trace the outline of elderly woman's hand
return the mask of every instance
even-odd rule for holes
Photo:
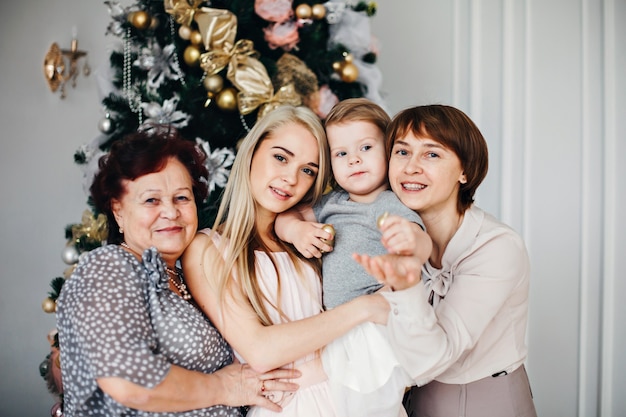
[[[294,392],[299,388],[298,384],[285,380],[301,377],[301,372],[294,369],[278,369],[268,372],[260,374],[255,371],[247,364],[232,364],[217,371],[213,374],[221,379],[221,384],[225,394],[224,401],[224,405],[236,406],[249,405],[261,406],[275,412],[280,412],[282,409],[278,404],[272,401],[272,396],[268,395],[268,392],[290,394]],[[283,395],[277,395],[277,400],[284,397]]]

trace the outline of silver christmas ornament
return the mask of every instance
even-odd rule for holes
[[[63,262],[69,265],[72,265],[78,262],[79,258],[79,253],[76,247],[72,245],[67,245],[63,250],[61,255]]]
[[[106,116],[99,121],[99,123],[98,127],[100,131],[106,134],[111,133],[113,130],[113,122],[110,118],[108,114]]]

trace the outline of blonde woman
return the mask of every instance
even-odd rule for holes
[[[283,366],[300,370],[303,376],[294,381],[301,387],[294,395],[273,392],[277,381],[266,381],[262,388],[268,397],[284,407],[281,416],[336,416],[336,411],[331,398],[328,382],[320,360],[319,350],[331,341],[358,325],[367,321],[386,324],[390,307],[381,295],[370,295],[359,297],[327,312],[323,312],[318,260],[308,260],[277,238],[274,232],[274,223],[277,215],[302,202],[315,203],[319,200],[327,184],[329,173],[328,147],[324,130],[318,117],[307,108],[285,106],[274,110],[259,121],[244,140],[238,152],[222,201],[214,228],[198,234],[183,256],[183,267],[194,299],[231,345],[242,362],[261,372]],[[275,415],[272,411],[253,406],[247,415],[254,416]]]

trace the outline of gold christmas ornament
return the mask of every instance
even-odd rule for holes
[[[181,25],[179,28],[178,33],[179,37],[184,40],[190,40],[192,30],[190,27],[185,25]]]
[[[284,53],[276,62],[277,70],[276,74],[272,77],[272,84],[282,86],[293,84],[297,93],[302,97],[307,97],[318,91],[318,80],[316,74],[308,67],[304,61],[292,54],[288,53]]]
[[[177,23],[183,25],[190,26],[192,23],[196,14],[199,10],[200,5],[205,1],[203,0],[164,0],[164,7],[166,12],[172,15]]]
[[[185,62],[188,66],[193,67],[199,65],[199,59],[201,54],[199,49],[196,45],[190,45],[186,47],[184,51],[183,58]]]
[[[389,214],[388,212],[385,212],[377,218],[377,227],[380,229],[383,225]]]
[[[81,224],[76,224],[71,227],[72,235],[72,239],[78,242],[81,238],[85,238],[91,241],[101,242],[108,237],[108,229],[107,218],[102,212],[95,218],[90,210],[84,210],[81,221]],[[71,262],[72,264],[76,262]]]
[[[344,59],[346,63],[349,63],[353,62],[353,55],[349,53],[344,53]]]
[[[323,243],[330,245],[330,246],[334,246],[335,229],[334,228],[331,224],[326,224],[322,226],[322,230],[323,230],[331,234],[331,238],[329,239],[321,239]]]
[[[216,75],[207,76],[203,81],[203,85],[207,91],[215,94],[220,92],[223,88],[224,82],[223,78],[219,75],[215,74]]]
[[[215,96],[216,95],[212,92],[208,91],[207,94],[207,98],[205,101],[204,106],[205,108],[208,107],[213,100]]]
[[[351,83],[357,80],[359,73],[358,69],[354,63],[350,62],[346,62],[342,67],[339,74],[343,82]]]
[[[307,4],[300,4],[300,5],[296,7],[295,12],[296,16],[300,19],[310,19],[312,15],[312,7]]]
[[[150,15],[146,11],[140,10],[139,11],[131,12],[128,17],[130,23],[136,28],[140,30],[144,30],[150,27],[151,21]]]
[[[216,99],[216,103],[219,108],[224,111],[234,111],[238,109],[237,100],[237,90],[232,87],[227,87],[229,88],[222,89],[217,95]]]
[[[190,36],[189,41],[194,45],[201,45],[203,42],[202,36],[200,32],[196,30],[192,30]]]
[[[326,9],[324,5],[322,4],[317,4],[313,5],[311,10],[312,12],[312,17],[317,20],[321,20],[325,17],[326,13]]]
[[[42,303],[42,308],[44,312],[49,313],[54,313],[56,310],[56,302],[49,297],[45,298]]]
[[[342,67],[343,67],[344,62],[342,61],[334,61],[332,65],[333,70],[338,73],[340,72]]]

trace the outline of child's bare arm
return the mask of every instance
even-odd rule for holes
[[[332,245],[334,237],[334,231],[329,230],[328,225],[317,223],[312,208],[307,206],[299,206],[278,215],[274,226],[276,235],[282,240],[292,244],[301,254],[307,258],[315,257],[320,258],[324,252],[329,252],[333,249]]]

